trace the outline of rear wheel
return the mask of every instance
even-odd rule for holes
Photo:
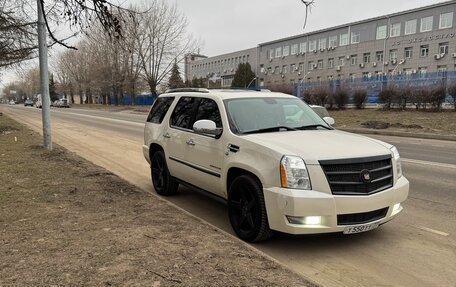
[[[156,151],[152,157],[151,162],[151,173],[152,181],[155,191],[160,195],[167,196],[176,194],[178,189],[178,182],[172,178],[167,167],[165,156],[163,151]]]
[[[259,242],[270,238],[273,234],[269,227],[263,193],[261,185],[255,177],[248,175],[243,175],[234,180],[229,190],[228,201],[228,207],[229,217],[232,227],[237,235],[243,240],[250,242]]]

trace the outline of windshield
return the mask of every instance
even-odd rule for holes
[[[246,98],[225,100],[225,105],[230,123],[230,128],[234,133],[241,134],[282,131],[286,131],[310,129],[331,129],[331,127],[324,121],[306,104],[298,98],[281,98],[265,97],[263,98]]]

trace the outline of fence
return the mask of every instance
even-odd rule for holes
[[[290,88],[293,90],[293,94],[298,97],[303,97],[304,93],[316,88],[327,88],[329,92],[334,92],[339,87],[344,87],[350,95],[357,89],[361,89],[366,90],[368,97],[367,103],[379,103],[378,94],[387,87],[404,88],[431,87],[442,83],[446,88],[450,85],[456,85],[456,71],[452,71],[450,72],[424,73],[406,74],[402,74],[391,76],[368,76],[360,78],[343,80],[333,80],[313,82],[304,82],[297,84],[291,84]],[[450,102],[451,98],[448,94],[445,101]]]

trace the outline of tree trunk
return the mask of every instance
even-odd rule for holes
[[[83,92],[84,91],[80,90],[79,91],[80,104],[84,104],[83,97]]]

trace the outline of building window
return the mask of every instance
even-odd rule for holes
[[[291,47],[291,55],[295,55],[298,54],[298,50],[299,48],[298,44],[293,44]]]
[[[309,51],[315,51],[317,48],[316,49],[317,41],[315,40],[311,41],[309,41]]]
[[[330,69],[334,68],[334,58],[329,58],[328,61],[328,69]]]
[[[420,78],[424,78],[426,75],[427,71],[427,67],[419,67],[418,71],[419,71]]]
[[[405,35],[409,35],[417,33],[416,32],[417,21],[415,18],[414,20],[406,21],[405,24]]]
[[[299,63],[299,70],[300,72],[304,72],[304,63],[300,62],[302,63]]]
[[[439,43],[439,53],[442,54],[448,54],[449,48],[449,43],[447,42],[443,43]]]
[[[453,25],[453,12],[448,12],[450,13],[445,13],[440,15],[440,22],[439,27],[440,29],[451,28]]]
[[[340,37],[340,41],[339,45],[341,46],[345,46],[349,44],[349,34],[347,33],[345,34],[341,34]]]
[[[274,73],[278,74],[279,72],[279,66],[275,66],[274,71]]]
[[[356,44],[360,42],[360,32],[358,31],[356,32],[352,32],[351,35],[351,42],[352,44]]]
[[[279,58],[282,57],[282,47],[278,47],[280,48],[276,48],[275,51],[275,58]]]
[[[290,71],[290,73],[295,73],[296,69],[296,64],[291,64]]]
[[[345,56],[341,56],[340,58],[339,56],[338,62],[339,66],[344,66],[345,62]]]
[[[306,53],[307,51],[307,42],[302,42],[300,45],[300,52],[302,53]]]
[[[290,46],[284,46],[283,49],[283,55],[284,57],[289,56],[290,50]]]
[[[371,54],[369,53],[364,53],[363,56],[363,62],[366,63],[370,63]]]
[[[283,65],[282,69],[282,73],[285,74],[289,73],[288,72],[288,65]]]
[[[323,69],[323,60],[318,60],[317,65],[318,69]]]
[[[357,55],[351,55],[350,60],[350,62],[352,66],[357,64]]]
[[[329,47],[333,47],[332,48],[337,46],[337,35],[333,36],[329,36]]]
[[[429,45],[424,45],[420,46],[420,57],[427,57],[429,54]]]
[[[447,72],[447,66],[445,65],[440,65],[442,66],[437,66],[438,75],[441,76],[446,76]]]
[[[363,81],[367,81],[370,77],[369,76],[369,72],[364,72],[363,71],[362,76]]]
[[[314,62],[313,61],[309,61],[308,64],[308,70],[314,70],[315,66],[314,67]]]
[[[377,29],[376,39],[378,40],[381,39],[385,39],[387,35],[387,26],[385,25],[381,26],[378,26]]]
[[[377,51],[376,54],[376,61],[379,62],[383,62],[384,60],[384,55],[383,51]]]
[[[406,47],[404,50],[404,57],[407,59],[409,59],[413,57],[413,47]]]
[[[433,27],[433,16],[431,16],[427,17],[421,18],[421,25],[420,32],[425,32],[432,31]]]
[[[394,50],[390,50],[389,53],[389,58],[392,62],[393,61],[397,60],[397,49],[392,49]]]
[[[390,28],[390,37],[396,37],[400,36],[401,32],[401,23],[394,23],[396,24],[392,24]]]
[[[272,69],[273,68],[269,67],[267,69],[268,74],[270,75],[272,73]]]
[[[319,40],[319,48],[320,50],[325,49],[326,49],[326,38],[322,38],[320,39]]]

